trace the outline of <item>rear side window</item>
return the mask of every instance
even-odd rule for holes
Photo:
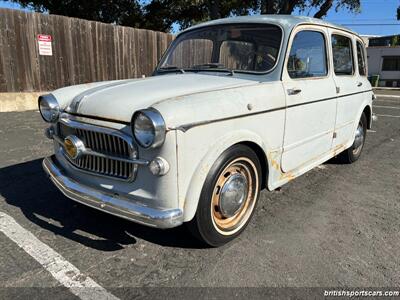
[[[354,66],[352,50],[352,42],[350,38],[344,36],[338,35],[332,35],[332,48],[334,68],[335,74],[339,76],[342,75],[353,75],[354,71]]]
[[[327,75],[327,65],[325,40],[324,36],[321,32],[313,31],[302,31],[297,33],[293,41],[288,61],[287,69],[290,77],[293,78],[298,78],[319,77]]]
[[[357,54],[358,66],[359,74],[362,76],[366,76],[366,70],[365,57],[365,53],[363,45],[358,41],[357,42]]]

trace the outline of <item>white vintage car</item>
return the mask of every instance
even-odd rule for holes
[[[347,29],[312,18],[288,16],[252,16],[217,20],[189,28],[178,35],[161,60],[153,75],[147,78],[84,84],[60,89],[39,98],[40,111],[44,120],[50,124],[46,132],[47,137],[54,140],[55,155],[44,159],[43,167],[55,185],[69,198],[102,211],[146,225],[161,228],[170,228],[186,223],[196,236],[211,246],[219,246],[237,237],[251,220],[261,189],[273,190],[337,155],[350,164],[361,156],[367,129],[371,127],[373,93],[367,76],[365,47],[360,37]]]

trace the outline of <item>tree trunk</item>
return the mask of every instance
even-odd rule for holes
[[[277,9],[277,5],[276,4],[277,0],[261,0],[260,3],[260,10],[261,14],[276,14],[278,13]]]
[[[325,2],[321,5],[319,11],[313,16],[316,18],[321,18],[325,16],[330,8],[331,8],[333,4],[333,0],[325,0]]]
[[[286,0],[288,1],[284,1],[284,3],[279,12],[279,14],[288,14],[288,15],[292,14],[295,7],[298,4],[299,0]]]
[[[215,20],[215,19],[219,19],[221,17],[220,13],[219,0],[210,0],[209,3],[210,19]]]

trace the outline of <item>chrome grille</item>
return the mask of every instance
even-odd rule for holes
[[[63,139],[69,135],[74,135],[81,139],[85,145],[86,148],[103,154],[127,159],[136,157],[136,152],[127,140],[118,135],[102,132],[103,130],[96,131],[92,129],[80,128],[71,127],[63,123],[59,123],[59,136]],[[101,157],[90,155],[85,155],[77,159],[73,159],[65,154],[65,157],[76,167],[83,170],[102,175],[127,180],[133,180],[136,172],[136,165],[132,163]]]

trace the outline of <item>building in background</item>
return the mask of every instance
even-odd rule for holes
[[[363,37],[364,41],[368,38],[367,51],[369,76],[374,77],[379,76],[378,86],[387,87],[400,87],[400,35],[393,35],[389,36],[377,37],[365,36]]]

